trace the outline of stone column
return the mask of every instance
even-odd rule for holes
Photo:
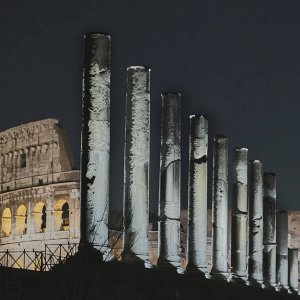
[[[101,251],[104,255],[104,260],[108,259],[109,248],[108,247],[108,222],[109,200],[109,165],[110,143],[110,37],[100,33],[88,33],[85,37],[85,53],[83,85],[82,116],[81,149],[81,244],[89,244]]]
[[[190,134],[189,167],[189,196],[188,219],[188,242],[187,249],[188,258],[187,271],[199,271],[206,274],[207,266],[206,260],[207,252],[207,174],[207,161],[208,139],[208,120],[203,116],[194,116],[190,116]]]
[[[276,211],[276,235],[277,243],[276,260],[277,282],[279,288],[288,288],[288,211]]]
[[[263,228],[263,242],[264,246],[263,255],[263,270],[264,280],[267,284],[276,287],[276,175],[272,173],[264,173],[263,182],[264,191],[263,204],[263,219],[264,223]]]
[[[227,138],[223,136],[215,136],[214,141],[213,176],[212,221],[212,269],[211,274],[219,277],[227,277],[228,273],[228,147]]]
[[[255,160],[250,162],[249,183],[249,280],[253,283],[263,284],[263,177],[262,165],[259,160]]]
[[[298,249],[288,249],[288,256],[289,282],[289,288],[297,292],[299,290],[298,287],[298,279],[299,275],[298,266]]]
[[[144,263],[147,268],[149,266],[148,242],[149,204],[149,155],[150,125],[150,69],[143,67],[129,67],[127,71],[127,88],[126,111],[126,126],[125,149],[124,174],[124,231],[125,229],[124,237],[123,254],[122,252],[123,261],[130,263]]]
[[[248,261],[247,257],[248,253],[248,149],[244,148],[236,148],[234,151],[234,188],[233,199],[232,222],[232,232],[231,237],[232,241],[231,250],[231,263],[233,276],[247,281],[248,273]]]
[[[180,202],[181,168],[181,150],[180,146],[181,138],[181,95],[177,93],[166,93],[162,95],[162,112],[161,135],[160,164],[160,176],[159,223],[158,260],[157,264],[159,268],[174,269],[180,272]]]

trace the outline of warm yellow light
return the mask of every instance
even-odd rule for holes
[[[40,232],[45,231],[46,225],[46,218],[45,205],[43,202],[39,202],[35,205],[33,213],[34,225],[35,223],[36,232]]]
[[[2,215],[2,231],[3,231],[5,235],[9,235],[11,232],[11,212],[9,208],[5,208]]]
[[[27,210],[25,206],[26,205],[20,205],[17,210],[17,215],[15,216],[16,220],[16,234],[24,234],[26,231],[26,222],[27,218],[26,214]]]

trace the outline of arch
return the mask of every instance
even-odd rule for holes
[[[69,230],[69,204],[67,200],[65,199],[57,199],[54,205],[54,212],[55,230],[58,231],[65,231]]]
[[[46,230],[46,206],[44,202],[38,202],[35,206],[33,212],[33,216],[35,227],[36,232],[45,232]]]
[[[7,236],[11,234],[11,227],[12,223],[11,216],[11,210],[9,208],[5,208],[2,214],[2,232],[3,232],[5,236]]]
[[[16,234],[24,234],[26,233],[27,225],[27,209],[25,205],[21,204],[17,209],[17,213],[15,217],[16,219]]]

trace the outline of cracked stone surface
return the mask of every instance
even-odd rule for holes
[[[149,211],[149,154],[150,150],[149,146],[150,134],[150,69],[141,66],[135,66],[127,68],[127,86],[126,109],[126,126],[125,147],[124,170],[124,228],[125,232],[124,237],[123,260],[129,262],[148,262],[148,233]]]
[[[85,36],[85,56],[83,86],[83,99],[82,103],[83,107],[82,124],[81,159],[81,185],[82,219],[81,224],[82,230],[82,238],[105,254],[109,252],[108,245],[108,220],[109,198],[109,166],[110,144],[110,37],[104,34],[98,33],[90,33]]]
[[[286,211],[277,211],[276,214],[276,241],[277,239],[276,258],[277,256],[276,263],[277,283],[279,286],[286,287],[288,286],[288,212]]]
[[[263,229],[263,242],[264,246],[263,255],[263,271],[264,279],[269,285],[276,286],[276,175],[271,173],[264,173],[263,180],[263,188],[264,192],[263,201],[263,222],[264,220]]]
[[[212,233],[213,237],[212,254],[212,274],[223,274],[228,272],[228,261],[227,257],[228,247],[228,180],[228,145],[227,138],[223,136],[215,136],[214,141],[214,149],[213,172],[213,187],[212,210]]]
[[[233,202],[232,225],[232,232],[231,259],[232,273],[236,276],[246,279],[248,275],[248,258],[247,260],[248,252],[248,193],[248,149],[244,148],[238,148],[234,150],[234,187]]]
[[[190,139],[189,162],[189,192],[188,225],[188,262],[187,269],[190,270],[196,269],[205,273],[207,269],[206,257],[207,253],[207,243],[205,242],[207,238],[207,162],[208,140],[208,120],[203,116],[190,116]]]
[[[162,94],[162,113],[161,136],[160,167],[160,187],[159,210],[159,249],[158,266],[162,268],[180,268],[180,204],[181,164],[181,152],[180,148],[181,134],[181,94],[173,93]]]
[[[298,288],[298,249],[288,249],[288,264],[289,272],[288,276],[289,280],[289,287],[295,290],[299,289]]]
[[[249,247],[249,279],[255,281],[259,282],[259,283],[263,281],[263,171],[261,162],[259,160],[255,160],[250,162],[249,183]]]

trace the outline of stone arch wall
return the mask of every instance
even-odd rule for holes
[[[11,250],[44,250],[46,244],[63,244],[79,242],[80,234],[80,209],[79,186],[79,171],[75,169],[65,133],[57,120],[53,119],[46,119],[28,123],[0,132],[0,251]],[[1,218],[6,207],[10,210],[10,217],[6,214]]]
[[[72,183],[45,185],[38,187],[25,188],[21,190],[0,193],[0,251],[13,250],[44,250],[46,244],[59,244],[78,243],[80,238],[80,213],[79,184],[77,181]],[[7,208],[4,218],[2,218],[3,212]],[[6,214],[10,210],[10,216]]]

